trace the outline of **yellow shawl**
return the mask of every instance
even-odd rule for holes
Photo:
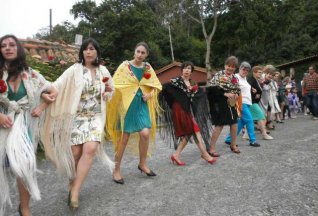
[[[111,139],[114,146],[115,152],[117,152],[119,146],[118,145],[119,141],[123,134],[124,120],[129,107],[139,88],[141,89],[142,93],[151,93],[152,97],[147,101],[150,117],[151,122],[150,143],[151,145],[154,144],[156,131],[156,113],[158,113],[160,109],[158,101],[158,94],[162,88],[161,84],[156,75],[155,72],[148,62],[145,65],[146,71],[143,73],[149,73],[151,77],[143,77],[139,82],[138,80],[131,70],[128,61],[124,61],[118,68],[115,73],[113,79],[115,87],[115,92],[111,100],[108,102],[107,107],[108,107],[106,115],[106,131],[108,134],[108,139]],[[138,148],[139,138],[138,133],[134,133],[130,135],[129,146],[131,151],[136,153]],[[118,128],[118,125],[121,125],[121,129]],[[151,148],[149,148],[149,152],[151,152]]]

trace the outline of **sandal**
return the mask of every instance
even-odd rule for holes
[[[208,152],[209,155],[213,157],[221,157],[219,156],[221,155],[216,152]]]
[[[230,147],[231,151],[234,153],[239,154],[240,152],[240,150],[236,147],[237,148],[233,148],[231,145]]]

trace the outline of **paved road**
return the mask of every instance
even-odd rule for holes
[[[42,197],[41,201],[31,203],[31,208],[34,216],[56,216],[71,215],[88,216],[103,215],[107,216],[162,215],[251,215],[255,216],[262,215],[318,215],[318,121],[310,120],[310,117],[299,114],[297,119],[287,119],[284,124],[276,124],[276,130],[271,133],[276,139],[271,141],[260,141],[262,146],[258,148],[248,146],[246,141],[239,139],[238,143],[242,153],[238,155],[231,153],[230,149],[222,142],[229,128],[225,128],[219,141],[217,147],[221,156],[216,165],[210,165],[201,159],[198,150],[195,145],[189,144],[184,151],[182,159],[188,164],[184,167],[178,167],[169,162],[169,155],[174,151],[158,139],[157,146],[154,156],[149,160],[149,165],[159,175],[154,178],[149,178],[137,171],[138,158],[130,155],[125,155],[122,169],[122,173],[125,179],[125,185],[118,185],[113,182],[110,173],[101,167],[100,163],[96,161],[82,190],[80,200],[80,209],[75,213],[70,212],[66,204],[67,200],[67,178],[57,176],[51,163],[47,161],[40,161],[39,168],[44,172],[38,175]],[[7,207],[7,215],[18,215],[16,209],[18,204],[16,191],[12,190],[13,208]],[[111,146],[106,149],[113,155]]]

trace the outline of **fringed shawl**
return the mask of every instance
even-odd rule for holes
[[[150,117],[151,122],[150,147],[154,144],[156,132],[156,115],[160,110],[160,109],[157,97],[162,88],[161,84],[156,75],[150,64],[146,63],[145,66],[146,72],[150,76],[145,76],[139,81],[130,68],[128,61],[124,61],[118,68],[115,73],[113,78],[116,91],[115,92],[111,100],[107,104],[108,109],[107,111],[106,126],[106,130],[108,134],[108,139],[112,140],[114,147],[116,153],[119,147],[119,141],[123,135],[124,121],[127,112],[129,107],[139,88],[140,88],[143,93],[151,93],[152,97],[147,101]],[[138,133],[134,133],[130,135],[129,143],[128,147],[130,151],[136,153],[139,141]],[[149,148],[149,155],[151,151],[151,148]]]
[[[162,126],[160,129],[160,135],[166,142],[171,144],[172,140],[176,149],[179,137],[176,137],[174,125],[181,124],[176,122],[173,125],[172,112],[172,107],[174,103],[178,103],[182,108],[189,116],[193,116],[199,127],[201,132],[202,136],[207,148],[209,147],[210,137],[210,133],[212,130],[212,125],[208,124],[209,115],[208,106],[206,95],[203,89],[199,88],[197,84],[192,80],[190,80],[191,85],[191,89],[188,89],[182,78],[183,77],[176,77],[169,82],[163,85],[163,89],[159,97],[160,105],[164,110],[164,114],[160,116],[159,121]],[[186,134],[184,131],[184,136],[189,135],[194,135],[193,129],[190,134]]]
[[[83,75],[84,67],[82,64],[76,63],[65,71],[53,84],[59,92],[55,102],[49,106],[41,135],[41,139],[45,150],[46,156],[54,162],[59,173],[67,175],[71,180],[75,175],[75,164],[71,148],[71,134],[73,122],[76,115],[78,106],[84,85]],[[103,149],[103,145],[102,144],[98,146],[97,155],[102,161],[112,171],[114,167],[114,163],[108,157]],[[102,83],[103,77],[109,77],[108,83],[113,87],[113,82],[110,74],[104,66],[99,66],[98,70],[100,70],[102,75],[100,78]],[[106,109],[105,102],[101,102],[102,113],[102,117],[105,125],[105,113]],[[113,92],[106,92],[106,99],[111,99]],[[101,85],[101,92],[105,91],[105,85]],[[104,101],[102,94],[101,95],[101,101]]]
[[[11,204],[9,193],[9,188],[5,162],[7,157],[9,164],[11,170],[15,176],[21,178],[26,188],[34,199],[39,200],[40,198],[40,193],[37,182],[36,175],[36,158],[35,154],[39,138],[40,118],[35,118],[31,116],[31,111],[40,104],[40,96],[42,92],[48,89],[51,85],[37,72],[29,68],[29,70],[22,72],[22,81],[26,89],[27,95],[22,98],[18,101],[10,101],[8,98],[8,92],[0,93],[0,112],[10,117],[15,122],[11,128],[7,129],[0,127],[0,138],[1,142],[0,147],[0,186],[1,190],[0,199],[0,215],[3,215],[5,206],[7,203]],[[5,70],[3,80],[6,80],[8,76],[7,72]]]

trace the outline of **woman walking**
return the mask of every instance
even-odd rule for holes
[[[149,54],[149,48],[146,43],[141,42],[136,45],[134,52],[134,58],[129,61],[124,61],[117,69],[113,77],[116,91],[112,99],[108,104],[107,121],[106,129],[113,143],[115,151],[115,169],[113,175],[113,182],[120,184],[124,184],[124,180],[121,173],[121,163],[125,149],[130,140],[129,148],[133,152],[138,152],[135,144],[139,143],[139,163],[137,168],[148,176],[157,176],[147,165],[146,160],[148,153],[149,143],[153,144],[155,139],[156,127],[156,113],[159,109],[157,97],[162,87],[155,73],[150,64],[144,61]]]
[[[79,61],[66,70],[53,84],[59,90],[59,94],[55,102],[51,106],[47,115],[42,140],[44,144],[46,155],[56,164],[58,171],[67,175],[70,180],[69,187],[68,204],[71,210],[75,210],[79,208],[79,196],[82,185],[92,165],[95,154],[97,154],[104,164],[108,166],[112,172],[114,165],[103,150],[103,144],[106,106],[106,101],[111,98],[114,90],[112,78],[106,67],[100,65],[101,54],[99,45],[94,39],[90,38],[82,43],[79,53]]]
[[[225,125],[230,125],[230,133],[231,139],[230,148],[232,152],[233,152],[239,155],[240,151],[236,145],[237,121],[238,115],[237,108],[237,104],[240,93],[240,89],[239,85],[238,80],[234,75],[235,70],[238,65],[238,60],[235,56],[231,56],[226,59],[225,64],[225,69],[215,74],[211,81],[208,82],[207,87],[207,94],[209,102],[212,123],[215,127],[213,133],[212,132],[211,145],[209,151],[211,155],[216,155],[216,143],[222,130]]]
[[[209,155],[203,143],[202,133],[208,143],[210,136],[207,122],[208,118],[208,113],[206,107],[206,95],[198,86],[196,82],[190,78],[194,68],[193,62],[184,62],[181,66],[181,76],[171,79],[170,82],[163,85],[163,90],[161,93],[165,100],[163,101],[165,113],[164,119],[169,123],[167,127],[162,129],[168,137],[174,140],[176,152],[171,157],[171,161],[180,166],[184,166],[185,162],[181,161],[179,158],[182,151],[184,149],[192,135],[200,151],[202,159],[213,165],[217,160]],[[173,128],[168,126],[173,124]],[[215,154],[213,155],[217,157],[219,155]]]
[[[55,98],[43,93],[46,92],[56,93],[49,82],[44,79],[42,75],[28,67],[26,63],[24,48],[14,35],[5,35],[0,40],[1,49],[0,56],[0,138],[1,142],[0,149],[0,186],[1,190],[0,199],[0,215],[4,214],[5,205],[11,203],[6,169],[9,168],[17,179],[17,184],[20,200],[20,204],[18,208],[19,215],[30,216],[31,212],[29,207],[29,203],[31,195],[35,200],[40,200],[40,193],[37,182],[36,175],[36,158],[35,154],[39,139],[40,117],[42,112],[48,105],[40,100],[41,96],[49,102],[53,102]]]

